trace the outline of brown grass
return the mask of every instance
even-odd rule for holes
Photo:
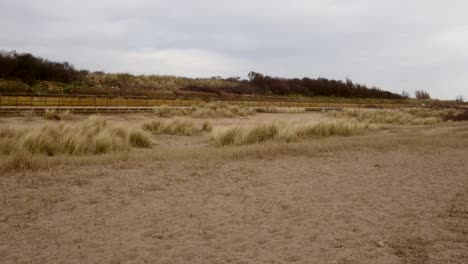
[[[317,123],[281,122],[275,122],[244,126],[233,126],[217,128],[214,129],[211,134],[210,140],[213,144],[218,146],[229,145],[240,145],[263,142],[268,140],[272,140],[284,142],[291,142],[299,140],[299,139],[314,136],[324,137],[333,136],[350,136],[368,127],[368,124],[355,121],[355,120],[336,120],[332,121],[326,121]]]
[[[54,109],[46,109],[44,114],[44,118],[46,119],[53,120],[68,120],[72,119],[72,115],[70,111],[68,110],[61,112],[57,111]]]
[[[194,107],[180,108],[172,108],[168,106],[159,106],[154,108],[154,113],[159,117],[187,116],[198,118],[231,118],[252,115],[253,111],[249,108],[245,107],[241,107],[236,105],[231,105],[224,103],[210,103],[203,105]]]
[[[263,113],[302,113],[306,112],[306,109],[302,107],[283,107],[269,106],[267,107],[260,107],[253,109],[256,111],[254,112]]]
[[[196,125],[194,122],[186,119],[177,118],[172,120],[154,120],[148,121],[142,124],[142,128],[147,131],[157,134],[165,134],[174,135],[191,136],[196,135],[204,131],[211,131],[211,124],[205,121],[201,126]]]
[[[400,110],[378,109],[344,109],[346,110],[328,112],[327,114],[332,117],[341,118],[354,118],[361,122],[378,123],[394,124],[407,125],[430,125],[437,124],[443,121],[441,116],[444,114],[444,111],[434,111],[422,109],[404,109]]]
[[[51,125],[46,125],[38,128],[26,130],[20,129],[4,128],[0,129],[0,143],[1,155],[6,155],[7,165],[12,168],[33,167],[37,164],[37,156],[47,156],[66,155],[75,156],[105,154],[109,153],[127,151],[134,147],[139,148],[146,147],[150,147],[151,141],[147,135],[139,129],[133,128],[129,129],[121,127],[110,126],[105,120],[99,117],[93,116],[83,122],[76,125],[67,125],[63,124]]]

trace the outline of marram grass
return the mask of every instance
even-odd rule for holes
[[[264,141],[271,140],[283,142],[291,142],[304,138],[316,136],[320,137],[337,136],[349,136],[360,132],[368,127],[367,123],[359,122],[355,120],[335,120],[331,121],[325,121],[317,123],[311,122],[307,123],[291,122],[282,122],[264,123],[252,125],[222,127],[213,129],[209,141],[218,146],[229,145],[240,145],[264,142]]]
[[[92,116],[83,122],[75,125],[55,124],[57,125],[46,125],[41,127],[28,130],[5,128],[0,129],[0,154],[15,155],[26,153],[33,155],[41,155],[52,156],[61,154],[70,155],[78,155],[101,154],[131,150],[132,147],[150,147],[151,141],[148,136],[140,129],[134,128],[130,129],[119,127],[109,125],[105,120],[99,117]]]

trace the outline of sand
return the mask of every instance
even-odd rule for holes
[[[389,144],[376,146],[388,134],[394,135],[413,128],[395,128],[388,131],[372,132],[368,135],[331,139],[327,144],[344,146],[305,154],[255,156],[230,160],[202,155],[198,158],[130,160],[105,164],[65,165],[35,172],[8,172],[0,176],[0,263],[466,263],[468,259],[468,149],[443,143],[425,144],[407,144],[389,140]],[[170,151],[171,141],[182,149],[185,145],[211,149],[203,137],[160,136],[159,142],[150,150],[136,150],[148,155],[157,151]],[[415,128],[418,137],[447,137],[466,132],[466,125],[453,127],[441,125],[425,129]],[[116,122],[136,122],[146,117],[109,117]],[[2,123],[14,124],[23,120],[9,118]],[[259,115],[246,120],[255,121]],[[216,120],[216,124],[230,121]],[[30,123],[41,124],[40,119]]]

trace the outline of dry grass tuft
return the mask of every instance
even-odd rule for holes
[[[450,111],[441,117],[445,120],[443,121],[468,121],[468,110],[454,110]]]
[[[34,155],[29,152],[21,150],[21,151],[16,152],[11,155],[7,156],[2,164],[2,170],[8,171],[12,170],[12,171],[35,170],[42,168],[47,167],[47,160],[42,156]]]
[[[129,133],[129,141],[131,146],[139,148],[146,148],[150,147],[152,143],[150,139],[142,130],[138,129],[131,129]]]
[[[174,110],[176,110],[175,109],[168,107],[170,106],[164,105],[163,106],[155,107],[153,109],[154,114],[159,117],[171,117],[175,115],[176,114]]]
[[[234,145],[240,145],[263,142],[269,140],[273,140],[283,142],[290,142],[299,140],[301,138],[316,136],[324,137],[333,136],[350,136],[368,127],[368,124],[359,122],[355,120],[336,120],[330,121],[316,123],[282,122],[266,123],[247,126],[234,126],[217,128],[212,131],[210,141],[215,145],[219,146],[236,144]]]
[[[46,109],[45,112],[44,117],[45,119],[54,120],[68,120],[72,119],[72,115],[70,111],[68,110],[61,112],[59,112],[54,109]]]
[[[0,142],[1,154],[11,156],[13,163],[16,157],[25,156],[24,152],[30,155],[38,155],[53,156],[61,154],[68,155],[77,155],[100,154],[124,151],[130,150],[133,147],[149,147],[151,142],[148,136],[142,130],[110,126],[105,120],[99,117],[92,116],[83,122],[77,125],[67,125],[63,124],[53,125],[47,125],[39,128],[28,130],[18,130],[7,128],[0,130]]]
[[[302,107],[281,107],[270,106],[266,107],[261,107],[255,108],[255,112],[262,113],[302,113],[306,112],[306,109]]]
[[[205,121],[201,126],[198,126],[192,121],[184,119],[174,119],[172,120],[154,120],[148,121],[142,124],[142,128],[147,131],[157,134],[166,134],[173,135],[190,136],[196,135],[204,131],[211,131],[211,124]]]
[[[235,105],[231,105],[224,103],[210,103],[203,105],[194,107],[182,108],[171,108],[167,106],[154,107],[154,113],[159,117],[187,116],[198,118],[230,118],[250,115],[254,114],[250,108],[242,107]]]
[[[439,111],[434,111],[422,109],[405,109],[399,110],[377,109],[344,109],[346,110],[328,112],[327,114],[330,116],[340,118],[354,118],[361,122],[378,123],[396,124],[405,125],[428,125],[437,124],[443,121],[441,117],[445,112]]]

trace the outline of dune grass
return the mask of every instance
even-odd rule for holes
[[[141,129],[117,127],[109,125],[105,120],[99,117],[93,116],[83,122],[76,125],[66,125],[62,123],[55,125],[46,125],[38,128],[26,130],[20,129],[4,128],[0,129],[0,154],[7,155],[22,154],[27,153],[33,155],[42,155],[51,156],[63,154],[66,155],[89,155],[102,154],[129,150],[133,147],[149,147],[151,144],[151,140]]]
[[[68,110],[61,112],[57,111],[54,109],[46,109],[44,114],[44,118],[46,119],[53,120],[68,120],[72,119],[72,113]]]
[[[162,106],[154,107],[154,112],[156,116],[161,117],[186,116],[197,118],[231,118],[251,115],[255,113],[250,108],[237,106],[238,105],[231,105],[224,103],[210,103],[199,106],[183,108],[172,108],[168,106]]]
[[[240,145],[264,142],[268,140],[273,140],[283,142],[292,142],[303,138],[315,136],[321,137],[336,136],[349,136],[357,133],[368,127],[367,123],[358,122],[355,120],[334,120],[316,123],[312,122],[307,123],[293,122],[279,122],[265,123],[243,126],[234,126],[214,128],[210,136],[210,142],[217,146],[230,145]]]
[[[156,119],[154,120],[148,121],[142,124],[142,129],[157,134],[181,135],[182,136],[191,136],[199,134],[204,131],[211,131],[212,127],[210,123],[206,121],[200,126],[194,122],[190,120],[179,118],[175,118],[177,119],[167,120]]]
[[[443,121],[442,116],[448,112],[442,110],[438,111],[422,109],[396,109],[392,110],[388,109],[346,109],[341,111],[332,111],[327,113],[328,116],[339,118],[354,118],[362,122],[407,125],[431,125],[440,123]]]
[[[302,113],[306,112],[306,109],[303,107],[280,107],[272,106],[268,106],[266,107],[262,107],[254,108],[255,112],[260,113]]]

